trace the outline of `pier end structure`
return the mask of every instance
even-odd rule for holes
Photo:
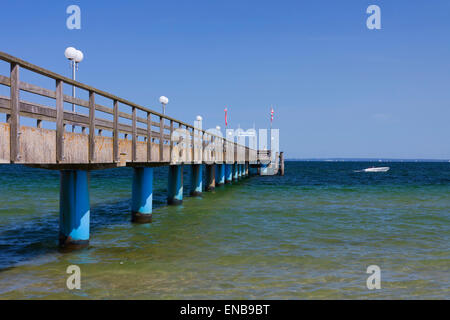
[[[153,167],[134,167],[133,170],[132,197],[132,222],[139,223],[148,223],[152,222],[152,213],[153,191]]]
[[[59,232],[59,242],[60,246],[69,249],[77,249],[89,246],[90,230],[90,213],[89,190],[89,172],[85,170],[60,170],[60,189]]]

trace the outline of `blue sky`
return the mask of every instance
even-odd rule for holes
[[[268,127],[270,104],[274,105],[275,113],[274,128],[280,128],[280,147],[289,158],[334,157],[435,158],[450,159],[450,2],[446,0],[422,1],[367,1],[357,0],[335,1],[312,0],[306,1],[211,1],[2,1],[0,13],[0,50],[70,77],[70,69],[62,53],[67,46],[74,46],[86,53],[78,75],[80,81],[159,111],[158,96],[163,95],[170,97],[167,114],[191,123],[197,114],[203,115],[205,127],[224,126],[223,108],[228,106],[231,127]],[[66,7],[71,4],[80,5],[82,13],[81,30],[67,30],[66,25]],[[381,7],[382,30],[368,30],[366,26],[366,8],[373,3]],[[0,65],[0,73],[5,75],[5,65]]]

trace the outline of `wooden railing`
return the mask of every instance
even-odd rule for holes
[[[44,142],[30,137],[31,133],[23,132],[20,122],[20,116],[36,119],[36,128],[41,129],[42,121],[56,122],[56,137],[52,138],[54,134],[43,129],[39,131],[47,137],[49,150],[55,148],[54,163],[121,163],[121,154],[129,154],[120,150],[129,150],[128,135],[131,135],[131,157],[127,158],[125,162],[170,162],[171,156],[178,143],[171,138],[175,129],[186,129],[191,139],[189,143],[191,157],[193,161],[195,150],[192,142],[200,136],[202,149],[214,143],[224,146],[231,143],[234,147],[235,161],[240,160],[235,157],[239,152],[243,153],[246,161],[256,161],[257,154],[254,150],[204,130],[200,130],[189,124],[162,114],[106,92],[65,77],[2,52],[0,52],[0,60],[10,63],[10,77],[0,75],[0,85],[10,86],[10,97],[0,96],[0,113],[5,113],[9,127],[9,159],[11,163],[52,163],[53,156],[27,156],[27,153],[34,154],[33,148],[41,148],[39,144]],[[54,90],[40,87],[20,80],[20,67],[56,81]],[[20,100],[20,90],[55,100],[55,108],[31,102]],[[63,94],[63,84],[74,86],[88,93],[88,101]],[[89,109],[89,115],[80,113],[64,110],[64,102]],[[96,103],[96,97],[100,96],[110,100],[112,108]],[[230,160],[222,148],[222,155],[214,154],[216,149],[212,148],[212,159]],[[81,134],[68,132],[65,125],[81,127]],[[103,150],[95,144],[110,144],[112,139],[112,152]],[[81,146],[77,147],[75,142],[71,147],[67,140],[75,137]],[[112,116],[112,120],[103,118],[96,114],[97,111]],[[132,109],[130,113],[119,110],[121,105]],[[103,137],[103,130],[112,132],[112,137]],[[119,122],[121,118],[131,121],[131,125]],[[124,139],[119,139],[119,133],[124,134]],[[138,112],[145,114],[145,117],[138,116]],[[138,141],[139,137],[143,137],[145,141]],[[20,137],[25,133],[27,138]],[[86,135],[86,127],[90,132]],[[4,158],[7,151],[3,150]],[[87,140],[81,136],[88,136]],[[23,142],[27,146],[20,146]],[[71,148],[70,152],[64,148]],[[0,136],[4,139],[6,134]],[[169,153],[169,159],[165,157]],[[84,148],[88,149],[86,154]],[[0,150],[2,145],[0,141]]]

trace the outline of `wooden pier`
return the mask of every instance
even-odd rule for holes
[[[0,96],[0,113],[6,114],[6,122],[0,122],[0,163],[13,163],[61,171],[60,214],[60,242],[61,246],[78,247],[87,246],[89,239],[89,212],[88,171],[125,166],[133,167],[132,222],[151,222],[152,202],[153,166],[169,166],[168,191],[168,204],[178,204],[182,202],[183,192],[183,166],[191,165],[191,196],[199,196],[203,190],[210,191],[218,184],[230,183],[249,175],[249,167],[261,167],[260,174],[277,174],[279,165],[278,156],[271,157],[269,152],[261,152],[223,137],[217,132],[205,131],[198,124],[194,125],[175,119],[106,92],[62,76],[7,54],[0,51],[0,59],[10,64],[10,75],[0,75],[0,85],[10,87],[10,96]],[[21,81],[19,72],[23,69],[43,77],[46,83],[49,79],[55,83],[52,89]],[[22,99],[21,92],[26,92],[27,96],[38,96],[54,101],[54,107]],[[79,89],[79,94],[89,97],[85,100],[64,94],[64,86],[73,86]],[[23,118],[32,118],[35,126],[20,124]],[[64,104],[77,105],[77,112],[68,111]],[[206,169],[206,182],[203,187],[202,170]],[[43,123],[51,123],[54,129],[43,128]],[[69,126],[79,131],[69,130]],[[102,99],[101,105],[97,100]]]

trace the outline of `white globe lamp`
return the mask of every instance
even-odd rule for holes
[[[65,53],[65,57],[70,60],[74,60],[77,54],[77,50],[73,47],[68,47],[67,49],[66,47]]]

